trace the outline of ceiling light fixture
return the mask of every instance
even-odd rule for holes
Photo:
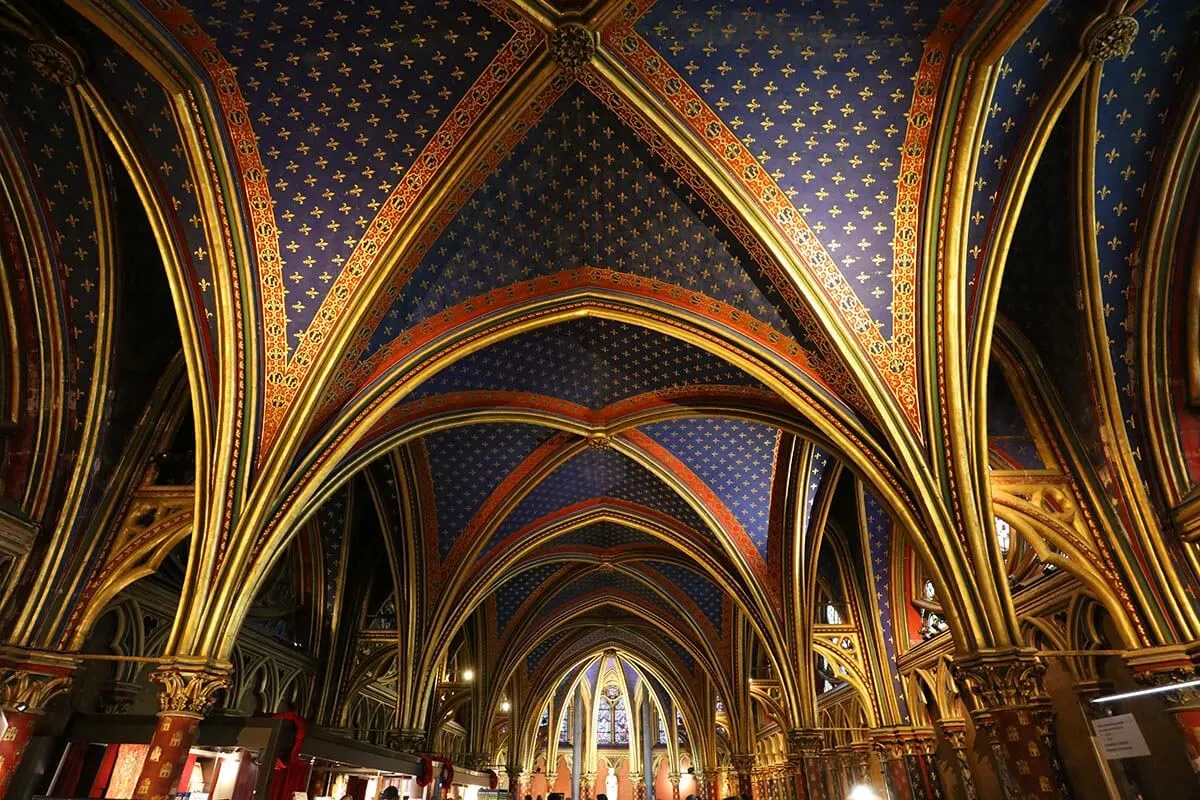
[[[511,710],[511,705],[509,701],[503,700],[500,706],[502,712],[507,713]]]
[[[1178,683],[1138,690],[1092,699],[1091,704],[1105,704],[1127,699],[1171,692],[1186,688],[1200,685],[1200,678]]]
[[[474,680],[475,675],[473,670],[469,668],[463,670],[462,675],[462,679],[466,682],[470,682]]]

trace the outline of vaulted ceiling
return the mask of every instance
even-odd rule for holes
[[[516,674],[548,692],[600,649],[618,647],[678,694],[700,672],[724,686],[766,648],[776,670],[793,671],[784,626],[805,575],[815,582],[829,520],[836,521],[865,595],[877,594],[889,641],[894,515],[951,526],[947,497],[937,467],[947,429],[944,376],[967,366],[944,363],[945,307],[963,350],[989,336],[997,309],[1044,350],[1062,345],[1047,298],[1068,291],[1041,259],[1014,264],[1020,288],[998,287],[1033,167],[1068,99],[1086,94],[1096,119],[1094,151],[1057,140],[1094,183],[1096,242],[1115,385],[1125,388],[1134,238],[1157,148],[1169,138],[1184,79],[1176,57],[1194,38],[1194,27],[1160,22],[1158,3],[1137,7],[1138,47],[1093,73],[1077,42],[1099,12],[1077,3],[837,0],[686,3],[667,0],[358,2],[350,0],[70,1],[59,13],[87,56],[84,99],[110,135],[152,223],[179,314],[201,438],[232,434],[200,455],[229,461],[197,496],[253,498],[228,524],[256,538],[244,551],[266,564],[290,531],[262,533],[315,515],[324,542],[341,542],[349,493],[366,488],[408,621],[443,647],[471,621],[495,645],[484,666],[502,686]],[[90,136],[58,85],[44,80],[1,90],[9,147],[45,192],[44,225],[67,281],[72,379],[86,382],[96,330],[100,224],[72,171],[87,168]],[[992,456],[1029,471],[1046,466],[1006,381],[985,379]],[[27,73],[14,35],[0,44],[4,77]],[[979,149],[968,192],[953,169],[961,147]],[[970,142],[959,141],[960,95],[976,97]],[[1055,379],[1068,402],[1087,388],[1067,367]],[[969,81],[974,58],[995,60],[984,90]]]

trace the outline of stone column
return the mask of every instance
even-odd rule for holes
[[[521,800],[522,796],[522,789],[525,777],[520,769],[520,765],[512,762],[505,764],[505,771],[508,778],[509,790],[510,796],[515,800]]]
[[[681,778],[680,773],[674,772],[670,772],[668,775],[668,780],[672,788],[672,800],[680,800],[680,789],[679,789]]]
[[[730,761],[736,774],[737,792],[740,798],[753,797],[753,783],[752,772],[756,757],[751,753],[738,753],[730,756]]]
[[[889,797],[893,800],[915,800],[907,765],[905,758],[904,744],[895,731],[889,729],[871,733],[872,742],[882,763]]]
[[[880,754],[888,784],[888,791],[894,800],[924,800],[928,798],[944,798],[947,789],[942,786],[942,777],[935,761],[936,741],[933,731],[927,728],[888,728],[871,734],[871,738]]]
[[[591,800],[593,794],[593,790],[597,775],[595,772],[581,772],[580,800]]]
[[[961,719],[944,719],[935,723],[935,730],[946,742],[953,754],[952,770],[958,781],[964,800],[977,800],[977,794],[967,752],[966,733],[966,721]]]
[[[721,800],[736,791],[729,779],[730,769],[727,767],[718,767],[714,774],[713,780],[709,788],[710,795],[709,800]]]
[[[870,782],[870,761],[871,745],[866,740],[850,743],[848,750],[848,768],[847,773],[849,781],[853,785]]]
[[[1054,718],[1042,685],[1045,664],[1030,650],[1013,650],[1002,652],[977,654],[956,660],[953,667],[958,684],[963,688],[978,731],[988,736],[1007,797],[1028,800],[1071,798],[1072,794],[1058,755]]]
[[[150,742],[150,748],[135,787],[133,800],[173,800],[189,750],[195,738],[198,725],[211,708],[218,692],[229,687],[229,665],[204,662],[181,661],[160,667],[149,677],[164,688],[159,697],[160,709],[157,726]]]
[[[643,773],[630,772],[628,776],[632,786],[635,800],[646,800],[646,781]]]
[[[4,717],[4,727],[0,729],[0,799],[5,796],[13,776],[20,765],[38,720],[52,699],[69,688],[72,673],[77,663],[72,659],[51,654],[33,654],[16,650],[7,650],[0,654],[0,709]]]
[[[811,729],[793,729],[788,732],[788,763],[792,770],[794,793],[797,800],[825,800],[826,794],[823,787],[821,756],[823,745],[823,737],[818,731]]]

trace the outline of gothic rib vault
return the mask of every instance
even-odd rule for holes
[[[996,750],[995,787],[1053,798],[1085,770],[1020,714],[1045,711],[1044,671],[1100,686],[1119,662],[1146,681],[1195,668],[1200,367],[1197,294],[1197,14],[1184,2],[814,0],[692,3],[663,0],[193,0],[0,2],[0,165],[4,319],[3,662],[10,700],[44,711],[97,652],[162,660],[154,670],[125,665],[106,679],[166,686],[164,712],[191,719],[250,700],[260,685],[322,725],[401,749],[453,752],[523,782],[558,769],[557,723],[600,699],[608,674],[629,704],[674,727],[662,743],[678,791],[682,750],[706,794],[772,780],[798,796],[823,796],[817,754],[876,748],[876,766],[908,761],[908,782],[934,781],[929,743],[981,742],[1000,720],[1032,755]],[[260,654],[282,646],[294,671],[259,678]],[[973,782],[965,753],[953,784]]]

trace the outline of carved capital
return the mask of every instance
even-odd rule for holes
[[[462,762],[462,766],[469,770],[480,771],[488,768],[491,764],[492,759],[490,753],[469,753],[461,756]]]
[[[956,660],[952,666],[955,679],[964,690],[975,711],[983,711],[989,709],[1039,705],[1046,701],[1042,680],[1046,665],[1030,651],[1007,651],[1009,652],[979,654]]]
[[[790,729],[787,734],[788,746],[788,761],[794,765],[800,765],[805,757],[818,757],[824,745],[823,737],[818,731],[811,729]]]
[[[13,649],[4,649],[0,654],[0,709],[30,713],[42,713],[49,701],[69,688],[72,674],[78,663],[75,659],[53,653],[31,652]]]
[[[85,70],[85,63],[77,50],[61,40],[57,39],[51,40],[33,40],[27,45],[26,53],[31,65],[39,75],[50,82],[64,87],[73,85],[79,82]]]
[[[141,690],[141,684],[132,681],[114,680],[108,680],[101,686],[99,696],[99,709],[102,714],[122,714],[127,712]]]
[[[389,738],[393,748],[402,752],[413,753],[423,750],[426,740],[426,731],[419,729],[398,729],[390,734]]]
[[[893,761],[902,758],[905,754],[905,750],[901,741],[889,732],[877,733],[873,731],[870,740],[872,747],[877,751],[880,761]]]
[[[745,776],[751,773],[755,765],[755,755],[751,753],[738,753],[730,755],[730,762],[736,774],[740,776]]]
[[[69,688],[71,679],[69,675],[48,675],[22,669],[5,669],[0,669],[0,707],[7,711],[34,713],[42,713],[49,701]]]
[[[1139,30],[1139,24],[1134,17],[1126,15],[1118,15],[1102,18],[1088,28],[1084,35],[1084,51],[1091,60],[1099,62],[1128,55],[1131,51],[1132,44]]]
[[[191,716],[202,718],[210,711],[216,699],[217,693],[230,687],[230,670],[228,666],[208,663],[194,665],[181,663],[163,665],[150,674],[150,679],[164,688],[159,695],[160,713],[178,716]]]
[[[952,749],[957,750],[966,750],[966,724],[965,720],[957,719],[944,719],[935,724]]]
[[[928,755],[936,751],[936,742],[932,729],[911,727],[882,729],[872,732],[871,743],[880,753],[883,760],[894,760],[905,756]]]
[[[670,772],[667,777],[668,781],[673,787],[677,789],[681,781],[681,774],[676,772]]]
[[[1200,658],[1200,642],[1187,645],[1171,645],[1124,652],[1123,657],[1131,669],[1135,681],[1146,688],[1160,688],[1195,680],[1200,673],[1197,663]],[[1194,686],[1162,694],[1164,702],[1176,708],[1188,707],[1200,704],[1200,694]]]
[[[551,57],[558,66],[569,75],[578,75],[590,62],[596,51],[596,38],[593,32],[578,23],[565,23],[548,35],[548,46]]]
[[[871,748],[869,743],[865,741],[859,741],[849,745],[849,754],[848,759],[850,764],[857,770],[866,770],[870,761],[870,752]]]

